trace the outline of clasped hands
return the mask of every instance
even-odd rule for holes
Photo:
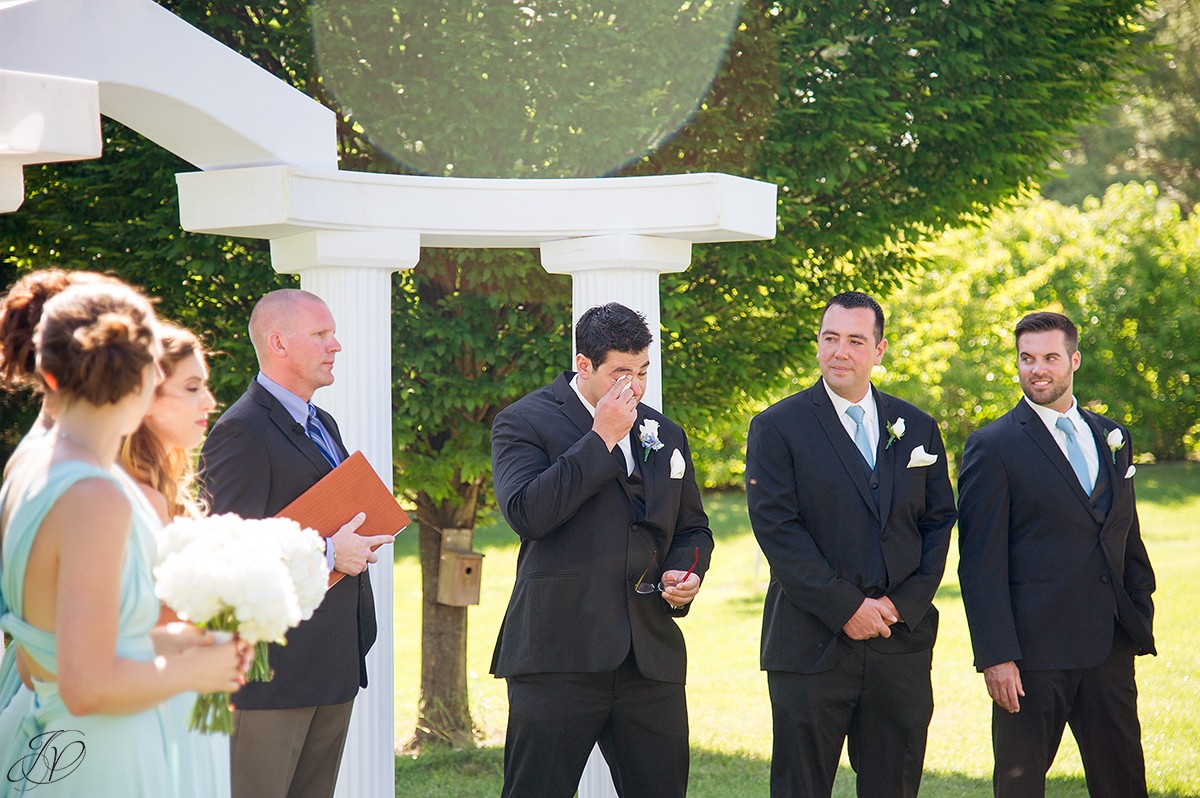
[[[845,634],[853,640],[863,640],[879,637],[887,638],[891,636],[890,626],[901,620],[900,614],[889,597],[884,596],[878,599],[865,598],[860,606],[843,627]]]

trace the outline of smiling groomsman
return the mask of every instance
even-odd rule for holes
[[[651,335],[641,314],[612,302],[585,311],[576,324],[575,372],[564,371],[552,384],[532,392],[498,414],[492,432],[493,476],[498,505],[521,541],[515,583],[494,654],[491,672],[507,680],[510,712],[505,749],[503,796],[565,798],[574,795],[591,749],[598,742],[621,798],[684,798],[690,765],[685,694],[686,650],[676,619],[686,615],[709,563],[713,541],[697,486],[686,436],[679,426],[639,401],[646,387]]]
[[[1134,655],[1155,653],[1152,631],[1154,576],[1141,536],[1135,501],[1128,429],[1079,406],[1073,394],[1073,375],[1081,364],[1076,324],[1059,313],[1040,312],[1027,315],[1015,327],[1019,380],[1024,396],[1013,410],[967,439],[960,478],[960,581],[978,670],[982,672],[993,704],[994,793],[998,796],[1041,796],[1065,726],[1069,724],[1080,748],[1089,794],[1095,798],[1134,798],[1147,795],[1134,672]]]
[[[933,705],[930,671],[939,615],[931,603],[943,574],[955,509],[940,432],[932,417],[908,403],[874,389],[869,378],[887,348],[882,307],[865,293],[847,292],[831,298],[824,309],[816,345],[821,378],[815,385],[768,408],[751,422],[747,451],[747,499],[754,532],[772,570],[764,607],[761,666],[768,674],[774,736],[770,794],[775,798],[830,796],[843,744],[847,739],[859,797],[916,796],[921,778],[927,733]]]

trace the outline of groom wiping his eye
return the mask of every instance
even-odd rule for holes
[[[689,762],[685,692],[686,651],[676,619],[687,614],[709,564],[713,541],[695,478],[686,436],[678,425],[639,401],[646,385],[651,335],[641,314],[612,302],[586,311],[575,324],[576,372],[563,372],[553,383],[524,397],[497,415],[492,434],[493,477],[499,509],[521,540],[515,584],[493,657],[492,673],[507,680],[510,710],[506,741],[503,796],[574,796],[591,749],[598,742],[622,798],[682,798],[686,793]]]

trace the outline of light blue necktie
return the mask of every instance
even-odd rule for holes
[[[1092,491],[1092,487],[1084,454],[1076,436],[1076,430],[1071,421],[1065,416],[1060,416],[1056,422],[1056,427],[1066,435],[1066,448],[1068,459],[1081,485],[1090,497]]]
[[[338,465],[338,461],[326,444],[321,427],[318,422],[315,406],[308,405],[308,417],[306,425],[306,433],[310,439],[314,442],[325,458],[334,468]]]
[[[857,447],[865,459],[870,468],[874,469],[874,452],[871,448],[863,421],[866,412],[861,406],[852,405],[845,411],[855,423],[855,429],[853,439]]]

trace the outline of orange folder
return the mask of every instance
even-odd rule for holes
[[[409,517],[360,451],[357,451],[276,515],[297,521],[303,527],[315,529],[322,537],[330,537],[359,512],[366,512],[366,520],[356,531],[358,535],[368,536],[397,534],[410,523]],[[330,587],[346,575],[338,571],[332,571],[329,578]]]

